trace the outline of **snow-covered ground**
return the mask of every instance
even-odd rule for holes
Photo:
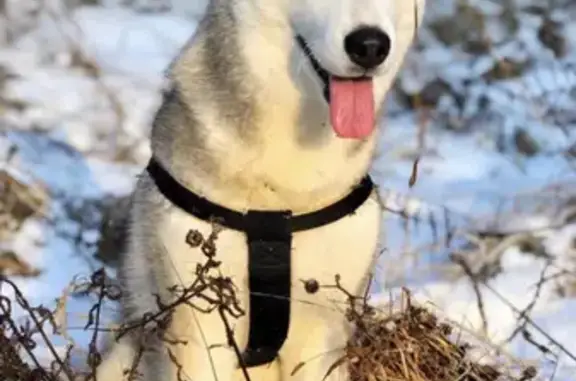
[[[543,379],[576,380],[576,361],[565,352],[576,354],[576,299],[558,296],[558,281],[538,282],[567,269],[576,278],[576,221],[568,222],[569,206],[576,209],[576,153],[566,154],[576,141],[576,39],[566,41],[566,54],[558,59],[538,40],[537,31],[543,21],[536,13],[523,12],[513,38],[505,39],[499,28],[489,29],[494,46],[484,55],[465,53],[461,47],[441,44],[428,28],[421,32],[419,45],[412,53],[401,76],[398,93],[414,94],[438,78],[453,89],[441,96],[431,117],[410,109],[395,98],[390,99],[378,156],[372,171],[388,208],[408,214],[408,220],[391,211],[387,218],[386,243],[374,288],[375,300],[387,299],[388,291],[406,284],[421,299],[432,301],[443,313],[479,335],[484,324],[470,278],[454,275],[457,267],[448,265],[448,254],[464,247],[480,229],[517,235],[528,232],[540,238],[546,255],[525,254],[517,245],[501,243],[502,250],[471,250],[470,259],[479,263],[491,252],[501,271],[480,287],[489,340],[527,362],[541,365]],[[57,197],[46,220],[28,220],[14,241],[14,250],[45,271],[38,278],[16,280],[32,303],[54,304],[76,275],[87,277],[98,265],[91,256],[97,236],[96,230],[79,231],[81,226],[69,217],[66,207],[110,195],[128,194],[148,154],[146,137],[162,84],[162,71],[193,32],[198,12],[178,13],[140,13],[113,7],[83,7],[73,12],[71,20],[42,17],[38,26],[9,46],[0,47],[0,64],[13,76],[4,84],[3,97],[25,103],[25,108],[5,110],[1,116],[7,128],[0,138],[0,154],[4,155],[12,144],[18,148],[16,159],[9,164],[12,172],[44,182]],[[82,348],[90,338],[90,333],[82,330],[92,300],[69,298],[67,306],[67,331]],[[521,75],[492,82],[484,76],[503,58],[531,63]],[[531,322],[525,326],[536,342],[551,348],[546,356],[519,334],[506,346],[506,340],[523,321],[519,312],[532,303],[536,292],[537,299],[529,314]],[[538,142],[538,152],[522,155],[513,141],[520,127]],[[550,18],[563,25],[563,36],[576,37],[575,26],[567,22],[576,16],[574,9],[552,12]],[[493,1],[473,1],[488,15],[487,25],[494,24],[501,7]],[[430,4],[431,20],[450,12],[450,0]],[[69,54],[73,49],[101,69],[95,77],[87,68],[86,61]],[[409,187],[414,160],[421,153],[416,185]],[[419,142],[420,125],[426,125],[424,148]],[[130,148],[130,158],[118,160],[122,150]],[[563,350],[550,343],[551,339],[563,346]]]

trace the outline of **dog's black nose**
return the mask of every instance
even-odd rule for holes
[[[389,54],[391,46],[391,42],[389,36],[380,29],[375,27],[362,27],[352,32],[345,37],[344,44],[345,50],[352,62],[367,70],[372,69],[382,64]]]

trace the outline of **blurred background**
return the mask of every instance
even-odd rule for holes
[[[373,288],[374,300],[385,300],[404,286],[490,345],[491,354],[510,356],[538,367],[543,380],[575,380],[576,368],[576,125],[576,4],[575,0],[428,0],[425,23],[387,102],[378,156],[372,170],[387,210],[385,242]],[[0,0],[0,274],[15,282],[32,304],[41,304],[55,312],[57,331],[54,336],[57,349],[65,351],[73,342],[75,355],[82,357],[92,333],[83,330],[93,300],[82,287],[93,272],[104,267],[112,282],[122,241],[128,194],[149,156],[148,133],[163,85],[163,71],[193,32],[208,0]],[[2,286],[0,293],[13,297],[12,289]]]

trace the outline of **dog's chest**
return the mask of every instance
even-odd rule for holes
[[[327,225],[293,234],[290,253],[292,296],[298,299],[317,299],[333,292],[311,292],[304,287],[307,281],[317,282],[321,286],[334,284],[337,274],[341,277],[343,286],[354,292],[365,279],[370,268],[377,248],[377,240],[380,223],[380,211],[377,201],[370,197],[355,213]],[[165,272],[171,282],[177,285],[191,285],[198,277],[199,266],[206,264],[210,255],[221,264],[215,273],[230,278],[241,294],[248,294],[249,260],[247,240],[244,232],[223,228],[198,219],[173,206],[161,221],[159,227],[159,237],[165,249],[163,260]]]

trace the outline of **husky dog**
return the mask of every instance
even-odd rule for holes
[[[323,209],[347,196],[368,172],[377,139],[377,125],[384,98],[396,76],[424,12],[424,0],[211,0],[197,31],[170,68],[168,76],[173,86],[166,93],[153,125],[151,141],[154,158],[174,180],[194,194],[236,212],[288,210],[295,216]],[[351,293],[363,294],[376,254],[382,212],[374,191],[354,212],[317,228],[294,233],[291,243],[291,294],[289,329],[273,365],[250,369],[254,377],[321,381],[336,360],[341,357],[351,332],[343,312],[346,300],[344,293],[332,287],[338,274],[341,286]],[[175,206],[160,190],[148,172],[143,173],[136,186],[130,218],[129,240],[120,273],[124,288],[123,317],[126,322],[151,313],[174,298],[168,290],[191,285],[197,277],[197,266],[207,260],[201,249],[192,247],[184,241],[190,229],[209,237],[214,225]],[[117,381],[126,379],[135,357],[140,357],[138,372],[144,381],[229,381],[239,374],[239,360],[231,344],[218,311],[205,313],[184,304],[176,307],[164,331],[173,340],[159,340],[138,351],[138,335],[127,335],[113,344],[96,373],[97,381]],[[216,257],[221,263],[219,271],[234,282],[239,303],[247,313],[230,321],[238,348],[246,348],[249,326],[248,248],[245,233],[225,228],[217,234]],[[329,379],[346,379],[346,368],[330,372]],[[320,288],[306,287],[306,280],[314,280]]]

